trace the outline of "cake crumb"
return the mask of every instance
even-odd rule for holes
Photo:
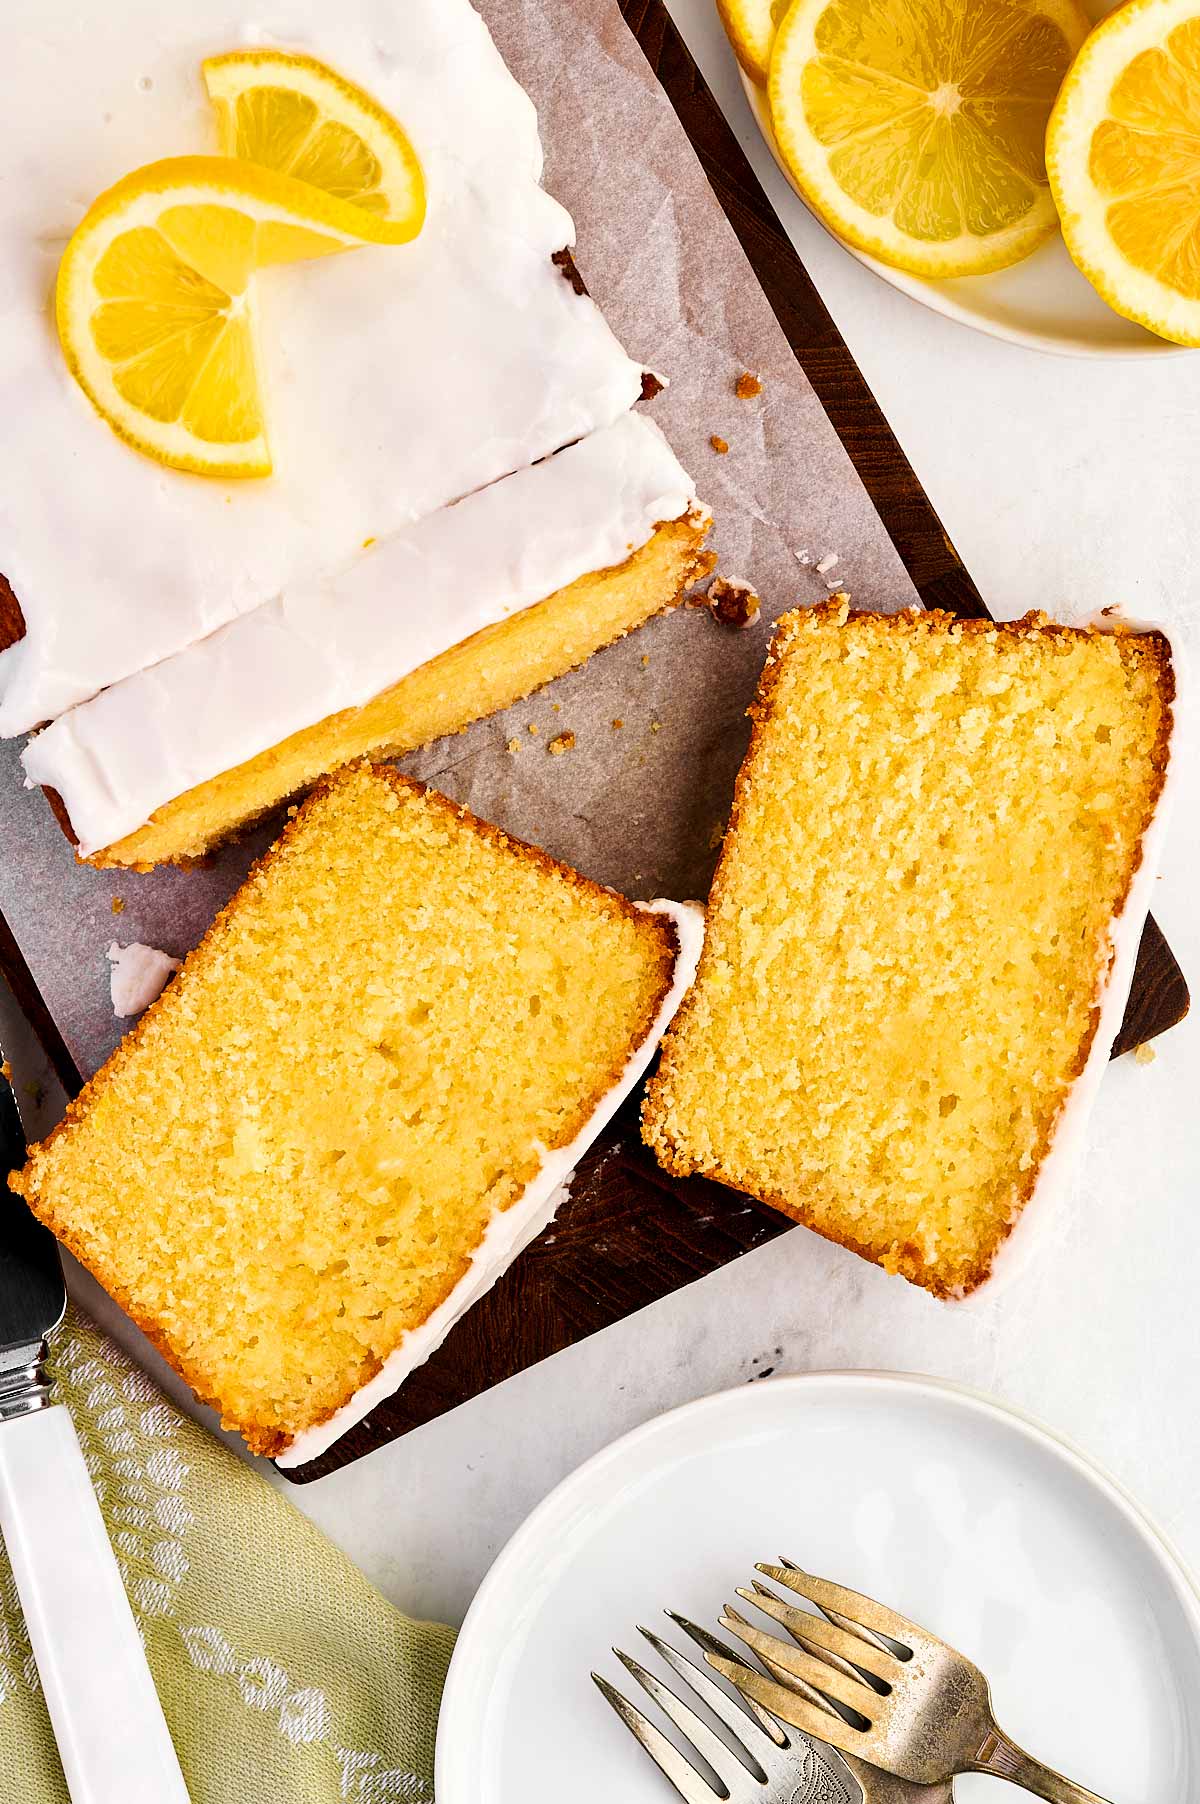
[[[654,719],[650,724],[650,728],[651,732],[656,733],[660,731],[662,726],[662,722]]]
[[[362,542],[361,548],[365,550],[370,548],[377,542],[377,538],[374,534],[365,538]]]
[[[5,1080],[11,1084],[13,1077],[13,1068],[8,1060],[4,1059],[0,1064],[0,1074]]]
[[[120,915],[124,910],[126,905],[124,899],[118,896],[114,896],[111,901],[111,911],[113,915]]]
[[[830,551],[816,565],[816,570],[819,575],[826,576],[840,561],[838,552]]]
[[[561,712],[561,704],[557,703],[552,703],[552,711],[556,712]]]
[[[761,614],[760,598],[752,583],[743,578],[732,576],[727,578],[718,576],[713,581],[708,592],[708,604],[714,618],[722,625],[736,629],[743,629],[754,623]]]
[[[507,749],[510,754],[515,755],[519,752],[521,744],[519,738],[513,737],[508,740],[507,745]]]
[[[574,747],[576,742],[574,731],[566,730],[548,742],[547,750],[551,755],[560,756]]]
[[[533,736],[537,736],[540,731],[536,722],[529,722],[527,729],[528,733]]]
[[[763,392],[763,384],[759,378],[748,370],[744,370],[738,377],[735,384],[735,394],[740,399],[748,399],[755,398]]]
[[[641,664],[643,668],[647,668],[650,663],[650,657],[648,653],[642,655],[641,660]]]
[[[1134,1061],[1139,1065],[1145,1066],[1155,1062],[1157,1055],[1151,1043],[1145,1042],[1138,1045],[1134,1051]]]
[[[728,441],[719,435],[714,434],[710,436],[710,444],[714,452],[720,455],[724,455],[728,453],[730,447]]]
[[[611,725],[613,730],[621,730],[625,724],[622,718],[617,717],[612,719]]]
[[[708,837],[708,850],[714,850],[721,846],[725,836],[726,824],[725,820],[718,820],[713,824]]]

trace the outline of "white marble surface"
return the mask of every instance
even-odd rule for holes
[[[494,1554],[530,1508],[579,1461],[628,1428],[680,1402],[775,1371],[882,1367],[943,1375],[998,1394],[1073,1438],[1135,1491],[1193,1566],[1200,1569],[1200,1345],[1196,1293],[1200,1265],[1200,1012],[1159,1041],[1153,1064],[1120,1059],[1105,1076],[1079,1190],[1058,1238],[1023,1282],[967,1310],[944,1307],[801,1229],[324,1481],[288,1491],[403,1609],[458,1622]],[[709,0],[671,0],[672,10],[758,169],[831,311],[990,607],[1006,617],[1039,605],[1070,619],[1112,602],[1171,623],[1200,659],[1200,511],[1194,499],[1200,356],[1110,364],[1056,359],[991,341],[940,319],[890,289],[835,246],[788,191],[757,137]],[[1154,909],[1194,985],[1200,986],[1200,756],[1191,752]],[[31,1052],[13,1056],[24,1081],[36,1075]]]

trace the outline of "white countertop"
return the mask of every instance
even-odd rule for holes
[[[328,1479],[296,1488],[264,1469],[404,1610],[457,1622],[498,1549],[532,1506],[579,1461],[635,1424],[691,1398],[753,1380],[760,1372],[879,1367],[937,1374],[998,1394],[1075,1440],[1134,1491],[1196,1570],[1200,1568],[1200,1345],[1196,1328],[1200,1243],[1200,1002],[1189,1020],[1158,1041],[1153,1064],[1118,1060],[1105,1075],[1081,1182],[1060,1238],[1020,1282],[966,1310],[942,1305],[800,1229]],[[1200,509],[1193,494],[1200,395],[1200,356],[1106,363],[1054,358],[990,340],[927,312],[854,262],[813,222],[779,176],[752,122],[710,0],[669,0],[672,11],[756,167],[830,310],[990,608],[1005,617],[1039,606],[1070,619],[1111,603],[1168,622],[1200,661]],[[1153,908],[1200,997],[1200,755],[1192,748]],[[12,1049],[19,1078],[34,1070],[34,1056]],[[74,1287],[95,1304],[95,1290],[80,1276]]]

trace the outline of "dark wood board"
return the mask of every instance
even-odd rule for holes
[[[318,1478],[456,1407],[496,1384],[764,1244],[793,1225],[779,1214],[704,1179],[674,1180],[661,1172],[639,1141],[637,1095],[626,1104],[579,1168],[569,1203],[549,1230],[459,1323],[433,1358],[323,1458],[286,1475],[298,1483]],[[661,1],[620,0],[622,13],[672,104],[782,326],[902,558],[923,604],[973,618],[988,611]],[[1176,1025],[1189,1008],[1188,986],[1161,932],[1151,919],[1143,935],[1128,1009],[1113,1056]],[[0,962],[69,1090],[79,1088],[80,1076],[1,916]]]

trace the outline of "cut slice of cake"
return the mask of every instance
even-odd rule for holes
[[[12,1183],[204,1398],[260,1453],[311,1460],[401,1382],[552,1215],[570,1168],[640,1076],[696,965],[698,914],[673,904],[634,905],[393,772],[360,763],[322,785],[304,805],[160,997]]]
[[[1063,628],[1036,614],[1007,627],[936,614],[852,615],[843,597],[782,618],[753,711],[754,729],[713,889],[699,977],[669,1036],[644,1109],[644,1136],[669,1172],[706,1174],[746,1192],[944,1298],[968,1293],[988,1277],[1002,1242],[1078,1125],[1120,1024],[1153,875],[1173,717],[1174,676],[1170,647],[1160,632]]]
[[[643,415],[628,412],[618,422],[364,550],[338,573],[244,615],[211,636],[72,709],[32,739],[22,758],[28,779],[52,792],[81,855],[100,865],[146,867],[195,857],[331,769],[366,755],[396,755],[427,743],[514,702],[668,607],[710,566],[704,546],[710,518],[694,499],[693,484],[658,428]]]

